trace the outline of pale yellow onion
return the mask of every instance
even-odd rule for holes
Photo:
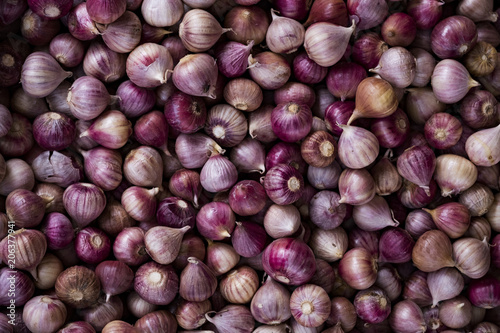
[[[389,116],[397,110],[398,104],[396,93],[390,83],[382,79],[373,77],[369,77],[361,81],[357,89],[355,100],[356,106],[354,111],[347,124],[350,125],[355,120],[359,118],[383,118]]]

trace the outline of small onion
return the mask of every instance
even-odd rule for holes
[[[316,269],[313,252],[304,242],[298,239],[288,238],[281,238],[272,242],[264,251],[262,258],[264,269],[269,275],[278,281],[286,284],[299,285],[310,280],[314,274]]]

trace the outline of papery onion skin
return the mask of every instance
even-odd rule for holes
[[[288,238],[282,238],[272,242],[264,251],[262,258],[264,269],[271,277],[282,283],[289,285],[300,285],[310,280],[313,276],[316,270],[316,265],[313,252],[304,242],[298,239]]]
[[[431,36],[431,46],[434,53],[441,59],[454,58],[458,58],[467,53],[477,42],[477,30],[473,21],[464,16],[456,15],[447,18],[439,22],[433,29]]]
[[[463,65],[457,61],[452,59],[446,59],[441,61],[435,66],[431,79],[431,85],[438,100],[444,103],[451,104],[458,102],[464,97],[471,88],[479,85],[479,83],[471,78],[469,73]]]

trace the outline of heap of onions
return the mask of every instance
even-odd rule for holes
[[[498,332],[500,328],[500,58],[500,9],[493,0],[311,0],[86,0],[0,0],[0,291],[15,290],[0,295],[0,332],[66,333],[71,332],[128,332],[147,333],[202,332],[237,333],[266,332]]]

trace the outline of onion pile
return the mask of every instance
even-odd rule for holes
[[[0,301],[0,332],[66,333],[119,332],[154,333],[195,332],[244,333],[259,332],[475,332],[500,331],[500,58],[500,9],[494,0],[313,0],[78,0],[14,0],[0,2]]]

